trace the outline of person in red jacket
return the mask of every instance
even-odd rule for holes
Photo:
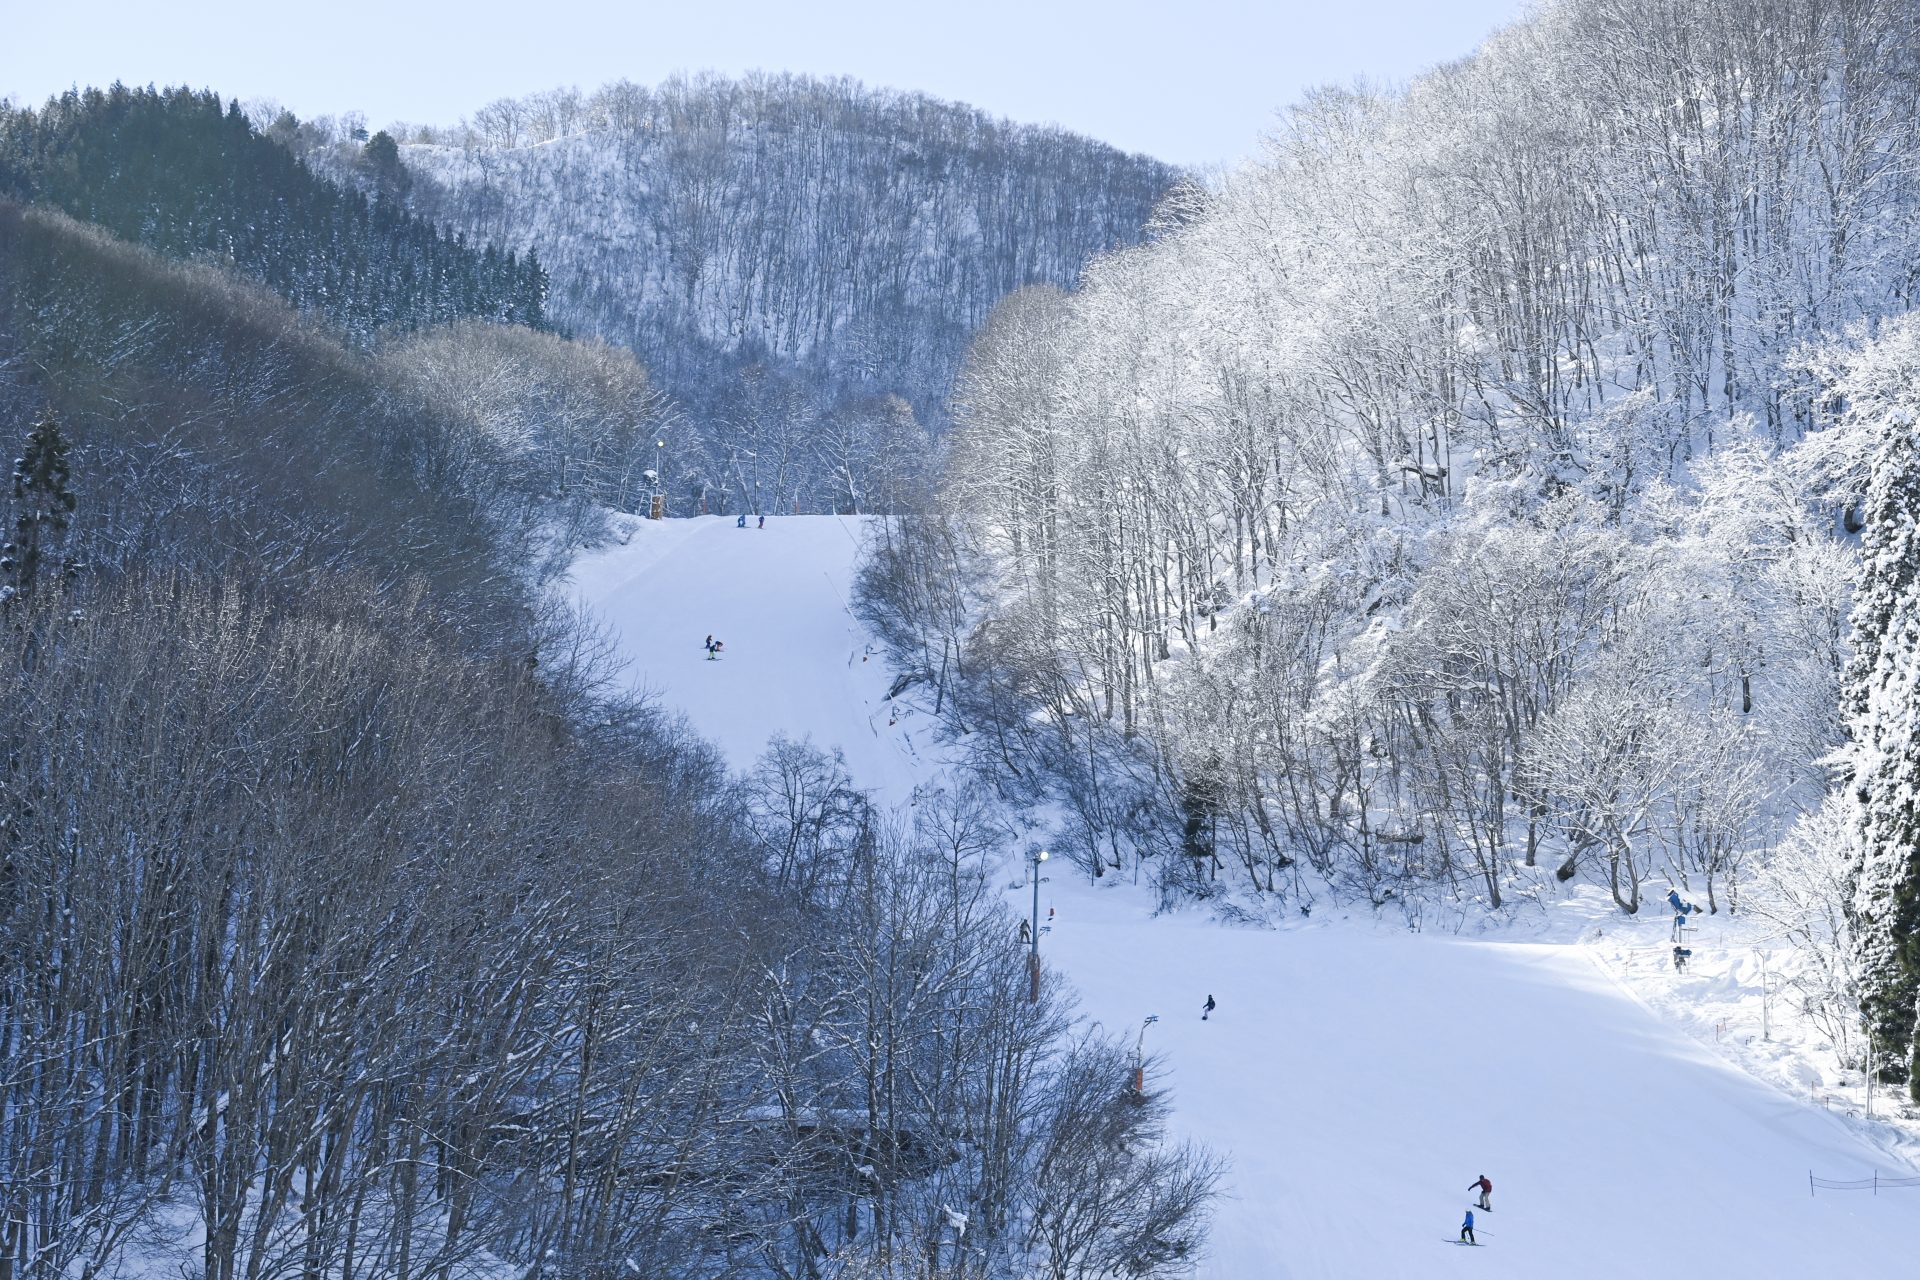
[[[1483,1173],[1477,1180],[1469,1185],[1469,1189],[1479,1189],[1479,1196],[1478,1207],[1485,1211],[1491,1211],[1490,1196],[1492,1186],[1491,1181]]]

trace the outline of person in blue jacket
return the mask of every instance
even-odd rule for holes
[[[1474,1213],[1469,1207],[1466,1211],[1460,1234],[1460,1240],[1470,1244],[1477,1244],[1474,1234]]]
[[[743,512],[738,516],[735,527],[743,529],[747,527],[747,515]]]

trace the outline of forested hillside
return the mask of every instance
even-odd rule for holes
[[[1597,884],[1629,914],[1670,881],[1722,912],[1790,873],[1805,884],[1764,894],[1836,964],[1817,998],[1843,1011],[1851,997],[1846,856],[1794,824],[1824,803],[1850,647],[1848,609],[1874,424],[1901,421],[1887,360],[1858,354],[1920,289],[1920,9],[1883,0],[1676,4],[1660,0],[1561,0],[1402,93],[1323,92],[1290,112],[1263,159],[1184,203],[1177,230],[1093,265],[1075,293],[1029,288],[1001,304],[968,354],[941,519],[905,527],[869,573],[868,610],[977,743],[983,766],[1061,800],[1074,811],[1080,859],[1095,874],[1145,860],[1169,894],[1237,886],[1302,909],[1329,893],[1420,916],[1438,903],[1525,904],[1558,879]],[[1856,410],[1873,368],[1878,417]],[[1768,856],[1784,840],[1818,865]]]
[[[1026,284],[1071,284],[1093,254],[1140,241],[1153,210],[1178,176],[1166,165],[1055,129],[1016,125],[964,106],[839,80],[758,75],[737,81],[707,77],[649,88],[621,82],[588,94],[567,90],[492,103],[461,128],[404,130],[399,138],[414,210],[486,242],[538,254],[553,277],[552,316],[572,330],[631,347],[690,414],[668,457],[675,510],[691,510],[703,493],[713,509],[884,509],[894,501],[895,472],[926,453],[925,431],[944,425],[947,397],[967,339],[1002,296]],[[305,137],[315,161],[371,184],[359,148],[328,142],[323,134]]]
[[[631,353],[494,324],[431,329],[373,354],[231,270],[169,260],[53,211],[0,201],[0,425],[15,451],[0,573],[0,1275],[28,1280],[134,1272],[203,1275],[724,1277],[899,1273],[958,1239],[945,1205],[972,1218],[955,1276],[1024,1275],[1037,1214],[1100,1215],[1061,1255],[1141,1257],[1145,1276],[1178,1272],[1196,1248],[1214,1173],[1206,1158],[1161,1141],[1163,1105],[1116,1102],[1127,1050],[1070,1025],[1067,998],[1049,979],[1037,998],[982,860],[1007,837],[979,796],[926,796],[910,823],[876,811],[827,752],[786,743],[741,779],[676,719],[605,691],[600,643],[535,591],[543,550],[598,486],[622,483],[621,448],[651,393]]]
[[[373,200],[315,176],[287,149],[257,132],[237,106],[224,107],[218,94],[180,89],[130,89],[117,84],[109,89],[72,90],[39,109],[0,110],[0,195],[52,206],[172,257],[199,258],[231,266],[306,311],[322,316],[360,346],[385,327],[407,329],[469,316],[543,327],[546,281],[536,256],[469,247],[457,234],[444,234],[390,200]]]

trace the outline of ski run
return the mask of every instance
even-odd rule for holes
[[[1809,1173],[1839,1180],[1913,1174],[1899,1131],[1861,1121],[1858,1096],[1818,1081],[1803,1059],[1751,1034],[1749,951],[1717,944],[1712,921],[1694,936],[1692,973],[1672,976],[1665,914],[1629,922],[1574,898],[1529,927],[1480,934],[1335,908],[1275,929],[1222,926],[1199,909],[1155,919],[1147,891],[1122,882],[1096,888],[1055,860],[1042,887],[1043,956],[1072,980],[1085,1016],[1133,1036],[1149,1014],[1145,1047],[1164,1061],[1178,1131],[1226,1154],[1231,1166],[1203,1277],[1624,1276],[1654,1269],[1698,1276],[1783,1277],[1885,1274],[1920,1241],[1920,1189],[1811,1193]],[[776,733],[839,747],[857,781],[894,805],[939,782],[941,768],[931,715],[886,699],[891,677],[847,607],[863,530],[857,517],[783,517],[744,531],[727,518],[621,522],[619,543],[581,557],[569,589],[615,638],[628,665],[623,678],[674,706],[744,769]],[[1452,1247],[1481,1173],[1494,1181],[1493,1214],[1475,1210],[1480,1248]],[[1011,856],[999,877],[1015,912],[1031,908],[1023,860]],[[1689,983],[1738,1019],[1737,1034],[1689,1009]],[[706,635],[724,642],[724,663],[707,662]]]

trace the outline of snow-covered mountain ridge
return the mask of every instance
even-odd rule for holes
[[[906,398],[922,421],[939,422],[968,336],[1002,296],[1028,283],[1071,284],[1088,257],[1141,240],[1154,206],[1179,176],[1172,167],[1058,129],[1017,125],[923,95],[871,89],[849,80],[756,74],[736,81],[709,75],[648,88],[622,82],[585,95],[570,90],[493,103],[462,129],[419,129],[404,137],[401,156],[414,177],[412,204],[433,218],[495,244],[537,249],[552,278],[552,315],[572,330],[632,347],[670,390],[705,416],[741,370],[757,365],[796,383],[814,407],[890,394]]]

